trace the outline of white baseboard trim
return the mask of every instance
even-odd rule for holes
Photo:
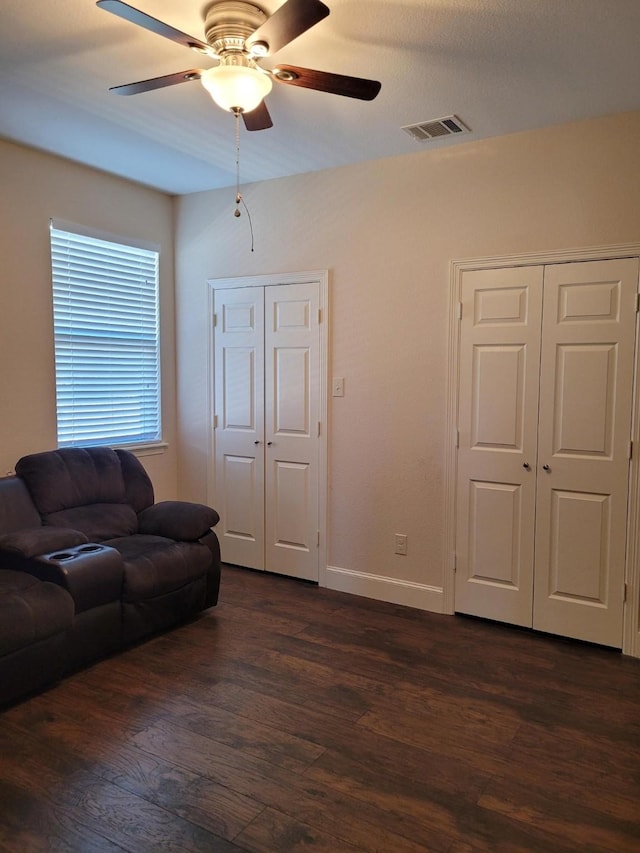
[[[399,604],[437,613],[443,613],[443,592],[442,588],[425,585],[331,566],[327,566],[326,573],[326,585],[329,589],[358,595],[395,604]]]

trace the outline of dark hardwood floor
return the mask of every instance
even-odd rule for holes
[[[37,851],[302,851],[310,848],[327,853],[355,851],[473,853],[477,851],[640,851],[640,663],[610,651],[465,618],[435,615],[324,590],[287,579],[225,567],[219,606],[195,621],[72,676],[51,689],[0,713],[0,849],[14,853]]]

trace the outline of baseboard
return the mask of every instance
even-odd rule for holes
[[[443,613],[443,592],[441,588],[405,581],[383,576],[368,574],[336,567],[328,566],[326,570],[326,584],[327,588],[388,602],[412,607],[432,612]]]

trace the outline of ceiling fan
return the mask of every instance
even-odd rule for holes
[[[381,88],[381,83],[377,81],[325,72],[289,65],[278,65],[270,70],[258,64],[261,59],[275,53],[330,14],[329,8],[319,0],[288,0],[270,16],[252,2],[245,0],[215,0],[204,11],[205,41],[190,36],[119,0],[98,0],[97,6],[135,24],[217,61],[219,65],[206,69],[196,68],[130,84],[110,88],[115,94],[130,95],[149,91],[193,80],[200,80],[216,103],[223,108],[242,116],[247,130],[254,131],[266,129],[274,125],[263,98],[271,91],[273,81],[363,100],[374,100]]]

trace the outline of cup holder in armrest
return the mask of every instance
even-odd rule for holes
[[[49,559],[60,561],[65,561],[87,554],[93,553],[104,550],[103,546],[96,544],[84,544],[86,545],[76,546],[72,550],[57,552],[49,555]]]
[[[116,549],[96,543],[87,542],[36,557],[34,572],[41,580],[54,582],[66,588],[74,600],[76,615],[92,608],[119,601],[122,592],[124,569],[123,559]]]

